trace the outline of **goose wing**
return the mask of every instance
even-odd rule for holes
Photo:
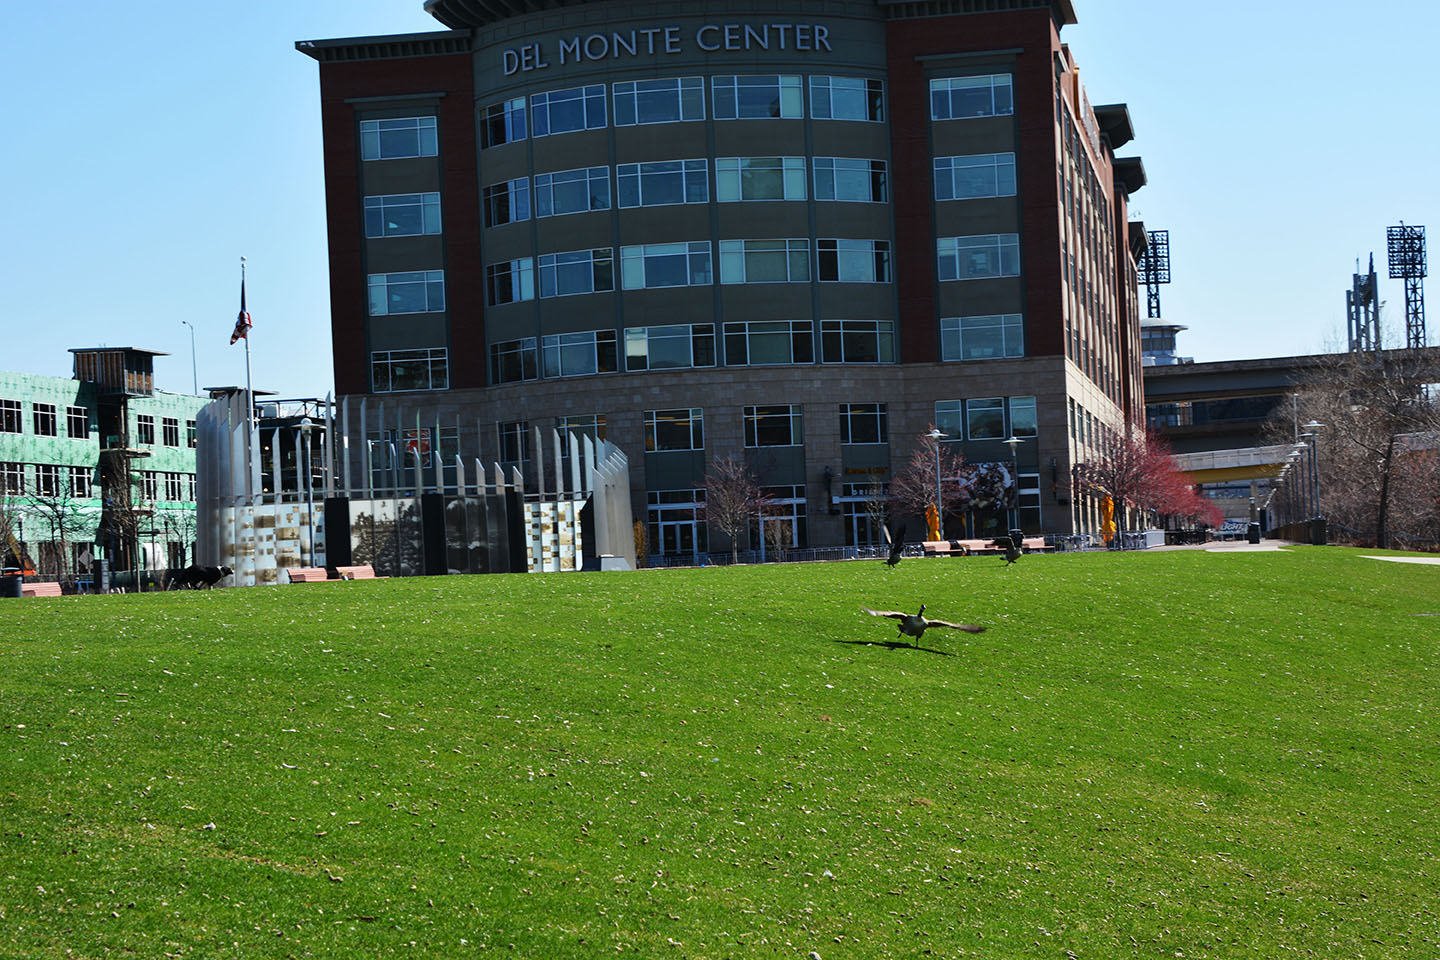
[[[956,623],[940,620],[927,620],[927,628],[940,627],[955,629],[971,633],[978,633],[986,631],[986,627],[980,625]]]
[[[862,611],[874,616],[891,618],[896,619],[903,619],[911,615],[906,613],[897,611],[879,611],[861,607]]]

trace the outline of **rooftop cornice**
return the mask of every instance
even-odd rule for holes
[[[294,47],[300,52],[322,63],[391,59],[430,56],[439,56],[471,53],[472,39],[469,30],[452,30],[411,34],[297,41]]]
[[[515,17],[606,0],[424,0],[424,10],[453,31],[482,27]],[[888,18],[895,19],[962,14],[1008,12],[1048,7],[1060,27],[1077,23],[1072,0],[875,0],[876,4]]]
[[[1127,103],[1094,106],[1093,111],[1104,135],[1109,139],[1112,150],[1118,150],[1135,138]]]
[[[1145,186],[1148,182],[1141,157],[1116,157],[1114,161],[1113,170],[1116,184],[1123,188],[1128,195],[1132,195]]]

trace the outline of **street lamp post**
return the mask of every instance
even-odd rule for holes
[[[299,429],[303,440],[304,456],[305,488],[307,511],[308,545],[308,565],[313,567],[315,554],[314,543],[313,490],[313,479],[311,469],[311,439],[310,435],[315,425],[308,417],[303,417],[299,425]]]
[[[1318,474],[1318,443],[1319,433],[1326,425],[1313,419],[1304,425],[1307,432],[1304,436],[1309,437],[1310,449],[1310,471],[1309,482],[1311,493],[1311,519],[1318,519],[1323,515],[1320,508]],[[1314,525],[1312,525],[1312,543],[1318,539],[1321,543],[1326,542],[1323,535],[1317,539],[1314,535]]]
[[[1002,442],[1010,447],[1012,459],[1012,480],[1013,492],[1010,520],[1010,529],[1019,528],[1019,487],[1018,464],[1018,446],[1025,441],[1013,435]]]
[[[940,450],[940,441],[946,438],[946,434],[935,428],[927,436],[933,441],[935,450],[936,505],[936,523],[938,536],[943,539],[943,505],[941,481]]]
[[[198,375],[196,365],[195,338],[195,331],[193,325],[190,321],[182,319],[180,322],[188,327],[190,330],[192,361],[192,395],[198,395]]]

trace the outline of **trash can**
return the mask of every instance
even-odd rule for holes
[[[21,598],[22,592],[23,576],[18,573],[10,574],[0,574],[0,598]]]
[[[1246,538],[1252,544],[1259,544],[1261,541],[1261,529],[1259,523],[1253,521],[1248,524]]]

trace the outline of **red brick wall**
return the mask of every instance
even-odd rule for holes
[[[1013,79],[1018,136],[1017,183],[1021,201],[1021,257],[1026,290],[1025,317],[1026,353],[1032,356],[1064,353],[1060,292],[1059,207],[1055,154],[1053,53],[1060,48],[1050,11],[1040,10],[899,20],[887,24],[896,245],[895,256],[902,355],[907,362],[932,362],[939,359],[935,291],[936,251],[932,219],[933,171],[929,142],[929,91],[924,66],[916,57],[1021,48]]]
[[[320,74],[327,212],[334,373],[337,395],[369,392],[369,376],[365,329],[369,305],[363,257],[364,235],[360,190],[357,106],[346,99],[444,92],[438,111],[442,173],[442,220],[445,225],[446,278],[479,277],[482,272],[471,56],[457,55],[321,65]],[[450,329],[451,387],[478,387],[486,385],[482,284],[474,282],[447,282],[446,293]]]

